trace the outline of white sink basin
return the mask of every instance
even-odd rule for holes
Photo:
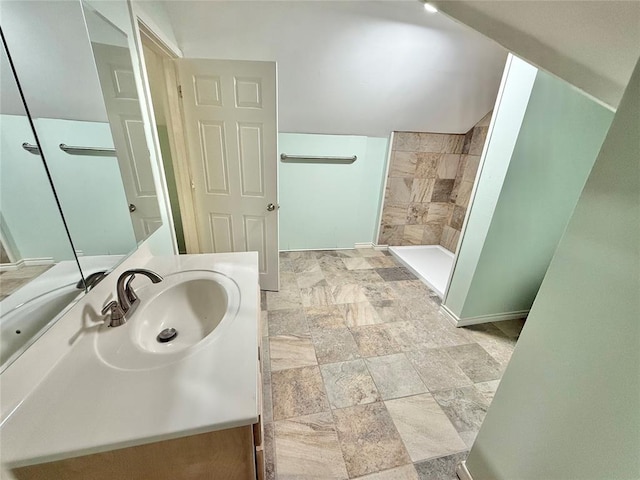
[[[100,327],[95,336],[96,352],[102,361],[115,368],[127,370],[139,370],[157,368],[179,360],[201,348],[209,346],[224,334],[224,327],[236,317],[240,303],[240,292],[236,283],[224,274],[206,270],[190,270],[167,275],[162,282],[135,288],[141,302],[137,310],[124,325],[116,327]],[[169,329],[175,334],[161,340],[158,334]]]

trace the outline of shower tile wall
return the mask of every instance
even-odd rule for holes
[[[386,189],[378,244],[395,246],[400,245],[441,245],[451,251],[455,251],[468,204],[491,114],[489,113],[465,135],[406,132],[395,132]]]
[[[490,112],[482,119],[465,135],[463,149],[450,198],[451,207],[449,216],[443,228],[443,232],[439,244],[455,253],[462,226],[470,199],[472,189],[478,169],[481,155],[487,135],[492,112]]]
[[[444,228],[450,217],[453,206],[450,200],[464,144],[465,135],[457,135],[405,132],[395,132],[394,140],[385,195],[379,244],[395,245],[436,245],[440,243]]]

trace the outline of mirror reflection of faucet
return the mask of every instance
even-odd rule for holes
[[[76,285],[76,288],[80,290],[85,290],[89,291],[93,288],[108,275],[107,271],[99,271],[90,274],[86,278],[82,278]]]
[[[132,269],[124,272],[119,276],[116,287],[117,297],[117,301],[111,301],[102,309],[102,315],[109,315],[109,318],[104,322],[110,327],[116,327],[124,324],[137,308],[140,303],[140,300],[133,289],[132,282],[137,274],[145,276],[155,284],[163,280],[161,276],[149,270],[143,269]]]

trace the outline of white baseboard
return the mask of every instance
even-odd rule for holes
[[[341,250],[354,250],[350,247],[334,247],[330,248],[291,248],[284,250],[278,250],[278,252],[338,252]],[[373,244],[369,243],[356,243],[357,246],[353,248],[371,248]]]
[[[39,258],[33,258],[23,259],[15,263],[19,266],[34,266],[47,265],[51,265],[55,263],[53,257],[43,257]]]
[[[528,316],[530,310],[525,310],[485,315],[473,317],[469,317],[461,319],[455,314],[445,305],[441,305],[440,311],[456,326],[460,327],[485,323],[494,322],[524,318]]]
[[[382,250],[380,251],[388,250],[388,245],[377,245],[371,242],[355,242],[353,248],[360,249],[372,248],[376,250]],[[298,249],[290,249],[278,250],[281,252],[291,252],[306,251],[329,250],[349,250],[352,248],[346,247],[337,247],[333,248],[320,248]],[[78,256],[83,256],[82,251],[78,251]]]
[[[463,461],[457,465],[456,470],[455,472],[459,479],[462,480],[473,480],[473,478],[468,470],[466,466],[466,463],[467,462]]]
[[[40,258],[30,258],[22,259],[14,263],[0,264],[0,271],[12,271],[16,270],[25,266],[34,266],[51,265],[55,263],[53,257],[42,257]]]

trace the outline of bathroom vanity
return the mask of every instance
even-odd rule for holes
[[[112,479],[116,478],[191,479],[209,478],[240,479],[263,478],[259,302],[257,256],[256,252],[155,257],[135,253],[79,302],[12,365],[2,374],[2,425],[0,435],[3,464],[19,479]],[[136,278],[133,284],[141,302],[137,310],[123,326],[107,327],[100,311],[114,296],[116,280],[120,274],[133,267],[155,271],[165,279],[153,285],[145,278]],[[176,345],[155,343],[155,334],[171,324],[177,327]],[[207,312],[214,311],[216,303],[225,303],[223,315],[211,325]],[[218,293],[208,287],[217,283]],[[195,315],[203,321],[194,323]]]

